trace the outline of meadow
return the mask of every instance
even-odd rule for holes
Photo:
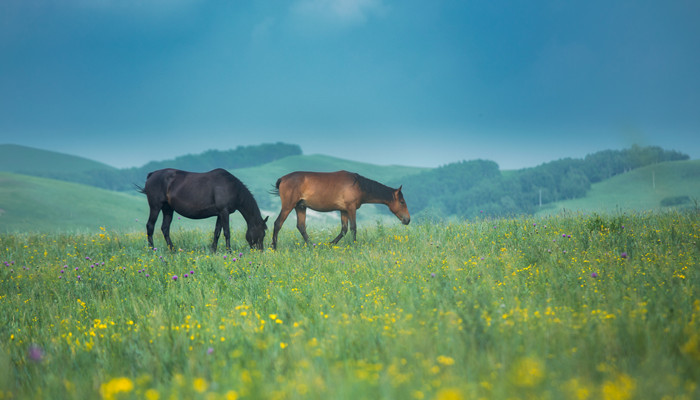
[[[172,235],[179,250],[147,249],[145,233],[128,233],[103,228],[84,233],[0,234],[0,399],[87,398],[120,399],[329,399],[691,399],[700,397],[700,237],[698,210],[662,213],[571,214],[401,226],[397,222],[360,225],[356,244],[345,238],[336,247],[324,244],[338,232],[310,227],[313,245],[305,246],[291,223],[282,230],[278,250],[252,251],[244,247],[243,232],[233,231],[234,252],[207,252],[210,230],[176,230]],[[162,236],[156,236],[156,246],[163,246]]]

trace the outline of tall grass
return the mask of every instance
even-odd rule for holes
[[[99,230],[85,235],[0,235],[0,386],[0,398],[179,398],[234,399],[263,398],[376,399],[550,398],[554,399],[697,398],[700,378],[700,251],[698,214],[688,212],[661,214],[562,216],[543,219],[527,218],[412,226],[381,224],[360,229],[357,244],[345,239],[336,247],[317,242],[333,239],[335,231],[315,232],[316,245],[302,245],[295,229],[283,229],[278,250],[259,252],[240,247],[230,253],[210,253],[206,250],[211,234],[204,231],[175,231],[179,252],[146,249],[144,235]],[[241,247],[246,242],[238,236],[233,239]]]

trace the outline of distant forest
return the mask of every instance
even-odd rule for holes
[[[659,147],[646,147],[634,146],[624,150],[607,150],[588,155],[583,159],[568,158],[550,162],[535,167],[502,173],[495,162],[484,160],[466,161],[450,164],[394,182],[395,186],[401,183],[412,213],[421,213],[425,216],[439,217],[452,215],[464,218],[471,218],[479,216],[507,216],[534,213],[538,206],[562,200],[585,197],[592,184],[640,167],[667,161],[688,160],[689,156],[680,152],[663,150]]]
[[[169,160],[151,162],[141,167],[112,170],[101,169],[74,173],[52,173],[34,174],[49,178],[75,182],[117,191],[129,191],[134,190],[134,184],[142,185],[145,181],[148,173],[162,168],[174,168],[196,172],[205,172],[216,168],[233,169],[252,167],[265,164],[289,156],[302,154],[301,146],[297,145],[277,142],[279,143],[247,146],[239,146],[235,149],[223,151],[211,150],[195,155],[189,154]]]

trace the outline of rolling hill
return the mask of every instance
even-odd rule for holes
[[[592,185],[590,190],[584,198],[562,201],[550,204],[535,215],[550,215],[559,213],[565,210],[573,211],[609,213],[633,210],[639,211],[654,210],[665,210],[675,207],[694,207],[694,201],[700,200],[700,160],[689,160],[660,163],[639,168]],[[665,206],[662,203],[666,204],[675,202],[680,204]]]
[[[101,226],[111,230],[144,232],[148,209],[146,198],[135,191],[121,192],[102,189],[92,186],[10,172],[0,172],[0,232],[98,231]],[[659,163],[636,169],[593,184],[582,198],[547,204],[536,211],[537,215],[552,215],[564,210],[586,212],[614,212],[630,210],[663,210],[671,208],[695,207],[700,194],[700,159]],[[415,222],[420,223],[422,216],[417,208],[418,199],[411,199],[411,178],[432,169],[401,166],[380,166],[321,155],[294,155],[253,167],[230,170],[248,186],[255,196],[263,214],[270,216],[269,228],[279,212],[279,198],[269,193],[278,178],[294,170],[324,171],[347,170],[357,172],[367,177],[392,186],[406,183],[408,188],[404,192]],[[91,175],[115,169],[104,164],[76,157],[17,146],[1,145],[0,153],[0,170],[22,170],[33,166],[36,175],[50,176],[51,168]],[[360,228],[378,220],[394,223],[395,219],[384,206],[364,205],[358,214]],[[338,213],[310,213],[309,229],[311,233],[321,229],[337,230],[339,221]],[[173,233],[194,228],[212,231],[214,219],[195,221],[177,217],[172,227]],[[245,223],[238,213],[232,215],[231,224],[236,236]],[[283,229],[295,230],[294,212]],[[142,185],[146,177],[139,175],[133,183]],[[430,192],[429,196],[440,196],[438,192]]]
[[[71,231],[88,231],[97,230],[101,227],[112,229],[136,229],[146,224],[137,221],[147,218],[148,209],[145,199],[132,195],[100,189],[84,185],[31,176],[0,172],[0,232],[15,232],[19,231],[40,232]]]
[[[0,171],[11,172],[32,175],[44,175],[50,173],[65,173],[70,174],[101,170],[115,170],[117,169],[108,165],[81,157],[55,152],[28,147],[10,144],[0,144]]]

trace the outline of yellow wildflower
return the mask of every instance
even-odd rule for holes
[[[116,394],[123,393],[127,393],[133,390],[134,386],[133,382],[129,378],[125,377],[119,377],[113,379],[106,383],[102,384],[100,388],[100,392],[102,396],[105,400],[109,400],[114,399]]]

